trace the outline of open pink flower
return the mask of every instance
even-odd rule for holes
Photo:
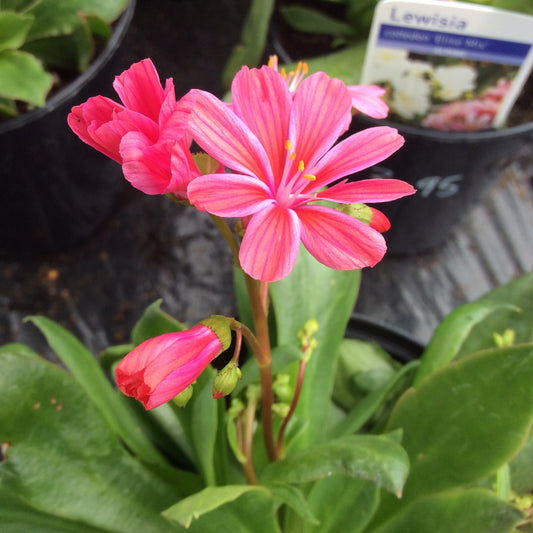
[[[389,108],[385,101],[381,98],[386,90],[376,85],[352,85],[347,87],[352,99],[352,106],[356,111],[378,119],[385,118],[388,114]],[[299,61],[295,69],[287,73],[282,66],[281,70],[278,66],[278,59],[276,55],[269,56],[268,66],[281,73],[281,74],[286,81],[290,91],[295,92],[301,82],[308,73],[308,65],[304,62]]]
[[[339,183],[329,188],[324,188],[343,177],[380,162],[398,149],[404,140],[394,129],[386,127],[371,128],[352,135],[333,146],[339,136],[347,130],[351,120],[352,99],[346,86],[339,80],[330,78],[325,73],[316,73],[304,79],[292,95],[284,78],[273,68],[250,69],[243,67],[232,83],[232,106],[228,106],[209,93],[198,91],[190,119],[191,133],[200,146],[234,172],[201,176],[191,182],[188,188],[189,200],[198,208],[223,217],[249,217],[239,256],[243,270],[255,279],[274,281],[285,277],[292,270],[301,242],[317,260],[329,267],[341,270],[360,268],[376,264],[385,253],[386,244],[378,231],[335,209],[314,202],[328,200],[338,203],[368,203],[393,200],[413,193],[414,189],[403,181],[389,179]]]
[[[128,396],[132,396],[143,403],[146,409],[155,408],[172,399],[192,384],[215,357],[221,353],[229,344],[219,337],[214,330],[201,323],[190,329],[182,332],[164,334],[147,340],[139,345],[118,364],[115,373],[117,384],[121,391]]]
[[[177,103],[172,79],[168,79],[163,90],[156,70],[150,59],[143,59],[115,78],[113,85],[124,105],[102,96],[97,96],[78,106],[73,107],[68,117],[68,125],[83,141],[121,164],[126,178],[135,187],[148,194],[163,194],[171,192],[184,196],[188,183],[200,173],[191,158],[189,151],[189,140],[186,135],[187,120],[193,101],[188,94]]]

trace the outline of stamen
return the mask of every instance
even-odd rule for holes
[[[277,72],[278,68],[278,59],[277,55],[270,55],[268,61],[268,66],[276,70]]]
[[[305,167],[304,164],[305,163],[301,160],[298,165],[298,170],[301,172],[303,172]]]
[[[289,159],[290,161],[294,161],[296,157],[296,156],[295,152],[291,152],[290,156],[289,154]]]
[[[290,140],[288,138],[285,142],[285,148],[287,151],[291,151],[292,149],[292,144]]]
[[[314,181],[316,180],[316,176],[312,174],[303,174],[302,177],[310,181]]]

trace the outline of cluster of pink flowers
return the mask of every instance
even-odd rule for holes
[[[496,86],[489,88],[485,91],[477,98],[466,100],[455,101],[441,106],[434,112],[429,115],[423,120],[422,126],[443,131],[469,132],[487,129],[491,127],[498,112],[503,99],[510,87],[510,83],[506,80],[500,80]]]
[[[383,91],[380,87],[348,86],[322,72],[306,75],[305,70],[289,75],[278,71],[276,61],[259,69],[242,68],[233,79],[230,105],[208,92],[194,89],[177,101],[171,78],[163,88],[153,63],[147,58],[135,64],[115,79],[114,86],[122,104],[99,95],[72,109],[67,121],[73,131],[85,142],[121,164],[126,178],[133,186],[148,194],[170,194],[218,217],[241,218],[245,231],[240,245],[239,262],[245,273],[255,279],[267,282],[279,280],[291,273],[301,242],[318,261],[331,268],[343,270],[374,266],[383,256],[387,247],[380,232],[388,228],[388,221],[382,213],[372,208],[372,220],[369,225],[337,209],[339,204],[370,203],[394,200],[415,193],[412,186],[400,180],[380,179],[350,181],[341,179],[380,162],[400,148],[404,141],[394,128],[374,127],[351,135],[337,143],[338,138],[348,130],[354,109],[382,119],[388,109],[380,97]],[[122,391],[141,399],[148,409],[164,402],[184,388],[185,381],[173,378],[175,371],[192,361],[196,371],[202,370],[219,351],[218,343],[212,349],[188,350],[193,354],[170,365],[168,353],[176,353],[188,343],[188,335],[176,334],[139,347],[126,358],[116,374]],[[203,175],[189,150],[193,140],[215,161],[212,171]]]

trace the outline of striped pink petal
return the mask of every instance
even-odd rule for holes
[[[247,125],[264,147],[269,157],[274,176],[281,176],[286,158],[285,142],[288,138],[288,128],[292,99],[286,81],[280,74],[270,67],[264,67],[260,69],[249,69],[245,67],[238,72],[233,81],[231,90],[232,100],[232,108],[235,112]]]
[[[266,183],[273,183],[272,171],[267,153],[257,138],[243,121],[225,104],[209,93],[202,91],[195,91],[195,104],[191,112],[189,124],[190,132],[193,138],[206,152],[226,166],[240,173],[256,176]]]
[[[291,113],[290,132],[289,137],[296,155],[296,161],[303,161],[306,168],[314,165],[318,159],[337,141],[338,137],[348,129],[351,119],[351,99],[345,85],[339,80],[331,78],[324,73],[318,72],[303,80],[294,94],[293,108]]]
[[[380,233],[362,222],[331,208],[317,205],[308,205],[297,209],[297,213],[301,223],[301,239],[307,250],[320,262],[328,267],[340,270],[352,270],[374,265],[381,260],[386,250],[386,244]]]
[[[235,174],[211,174],[200,176],[190,183],[188,189],[188,199],[197,209],[208,212],[221,217],[241,217],[253,214],[259,210],[273,203],[268,187],[259,180],[252,177]]]
[[[381,119],[387,117],[389,109],[388,106],[381,97],[386,91],[382,88],[376,85],[360,86],[362,85],[356,85],[354,86],[348,86],[348,90],[352,99],[352,105],[356,110],[376,119]]]
[[[276,281],[285,277],[291,272],[297,257],[300,240],[300,225],[295,210],[287,209],[275,205],[271,205],[256,213],[250,220],[243,238],[239,258],[242,269],[253,278],[267,282]]]
[[[395,179],[367,179],[363,180],[350,182],[344,181],[335,185],[316,194],[317,198],[328,200],[340,203],[371,203],[392,201],[415,193],[416,191],[413,186],[403,181]]]
[[[127,70],[115,78],[113,86],[122,101],[127,108],[138,112],[150,118],[157,123],[165,94],[155,67],[150,59],[145,59],[133,65]]]
[[[312,168],[308,172],[316,176],[316,180],[310,183],[307,190],[315,190],[336,180],[381,162],[400,148],[404,144],[404,139],[395,129],[388,127],[374,127],[363,130],[352,135],[335,146]]]

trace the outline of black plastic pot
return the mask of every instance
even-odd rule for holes
[[[135,0],[132,0],[124,13],[114,26],[114,31],[105,48],[84,73],[48,100],[45,106],[15,118],[0,123],[0,145],[2,149],[2,160],[0,178],[0,256],[12,258],[37,255],[63,249],[75,243],[89,234],[111,213],[123,181],[120,166],[80,141],[67,125],[67,115],[72,107],[97,94],[113,96],[112,82],[120,65],[120,48],[131,22],[135,8]]]
[[[415,339],[406,332],[400,329],[377,321],[357,313],[352,313],[346,329],[346,336],[360,340],[374,342],[378,345],[396,360],[403,363],[419,358],[425,349],[424,345]]]
[[[379,165],[356,175],[356,179],[374,177],[399,178],[415,186],[419,192],[413,196],[378,206],[391,219],[392,227],[385,235],[391,253],[415,253],[430,250],[443,243],[450,234],[453,227],[474,204],[482,200],[489,187],[495,183],[499,175],[501,165],[519,151],[525,144],[533,141],[533,123],[500,130],[467,133],[443,132],[406,126],[385,120],[377,120],[357,114],[352,123],[351,132],[378,125],[386,125],[397,128],[406,141],[404,146],[396,153]]]

